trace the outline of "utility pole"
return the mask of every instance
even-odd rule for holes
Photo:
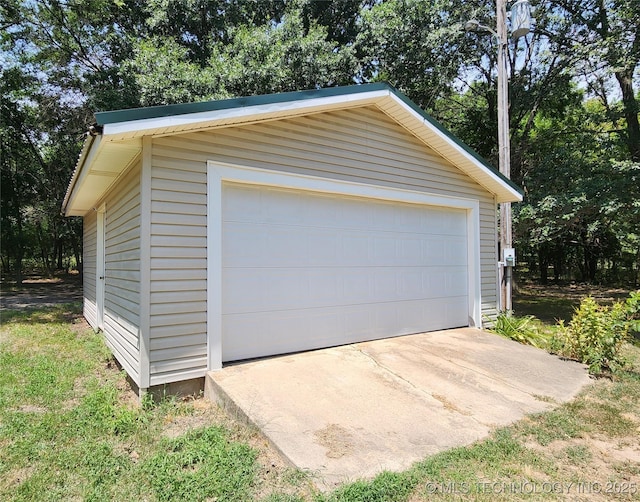
[[[506,178],[510,180],[510,140],[508,83],[509,79],[508,70],[508,46],[506,0],[496,0],[496,28],[498,47],[497,53],[498,61],[498,90],[497,94],[499,170]],[[512,311],[512,266],[506,262],[504,254],[506,249],[512,249],[512,219],[510,202],[502,202],[500,206],[500,255],[501,259],[500,274],[501,310],[507,312]]]
[[[508,54],[507,11],[507,0],[496,0],[496,30],[481,24],[476,20],[469,20],[464,27],[466,31],[486,31],[491,33],[496,39],[498,45],[497,56],[498,71],[497,80],[498,89],[497,98],[499,167],[500,172],[505,178],[510,179],[510,140],[508,87],[509,83]],[[512,283],[513,267],[515,263],[515,253],[512,247],[512,223],[511,202],[500,203],[499,256],[500,310],[509,313],[512,309]],[[511,17],[512,37],[516,39],[530,32],[532,20],[531,9],[528,0],[518,0],[512,4]]]

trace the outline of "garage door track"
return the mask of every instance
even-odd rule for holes
[[[400,471],[432,454],[454,447],[469,444],[488,435],[494,428],[514,422],[528,413],[543,411],[572,398],[590,381],[585,367],[575,362],[564,361],[543,351],[472,328],[463,328],[380,340],[230,365],[207,376],[207,396],[234,410],[258,427],[293,465],[314,475],[320,488],[330,489],[341,483],[374,476],[384,470]]]

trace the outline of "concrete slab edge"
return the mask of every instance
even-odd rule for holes
[[[268,435],[263,432],[262,428],[251,419],[233,400],[222,388],[215,380],[210,371],[205,377],[204,397],[211,402],[216,404],[233,418],[255,429],[258,434],[262,435],[270,445],[289,466],[295,469],[299,469],[295,464]]]

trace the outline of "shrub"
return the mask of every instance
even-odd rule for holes
[[[629,330],[636,338],[640,338],[640,290],[630,293],[630,294],[625,303],[625,312]]]
[[[620,350],[628,334],[629,326],[625,304],[618,302],[611,307],[601,306],[591,297],[584,298],[567,326],[561,324],[552,345],[557,352],[564,356],[578,360],[588,365],[591,373],[599,374],[605,371],[615,371],[623,366],[624,362],[620,355]]]
[[[531,345],[539,348],[545,345],[546,339],[531,323],[536,318],[532,315],[521,317],[514,316],[509,313],[502,312],[498,315],[491,331],[504,337],[511,339],[520,343]]]

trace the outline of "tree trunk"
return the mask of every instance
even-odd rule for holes
[[[563,272],[564,267],[563,264],[563,248],[557,245],[554,249],[553,263],[554,279],[556,283],[559,282]]]
[[[64,268],[63,259],[63,246],[62,242],[60,238],[56,238],[56,244],[55,246],[57,258],[56,270],[61,270]]]
[[[38,221],[36,225],[37,234],[40,251],[40,257],[41,257],[43,273],[48,276],[52,276],[51,263],[48,256],[46,242],[44,237],[41,223]]]
[[[638,117],[638,104],[633,91],[633,69],[625,69],[614,73],[618,81],[622,94],[622,98],[624,109],[625,118],[627,123],[627,142],[632,162],[640,162],[640,125]]]
[[[538,249],[539,265],[540,277],[541,283],[546,285],[548,282],[548,267],[549,263],[547,250],[541,245]]]
[[[21,216],[18,211],[17,227],[18,229],[18,240],[16,248],[15,263],[16,284],[21,287],[23,280],[23,271],[24,243],[24,238],[22,226]]]

